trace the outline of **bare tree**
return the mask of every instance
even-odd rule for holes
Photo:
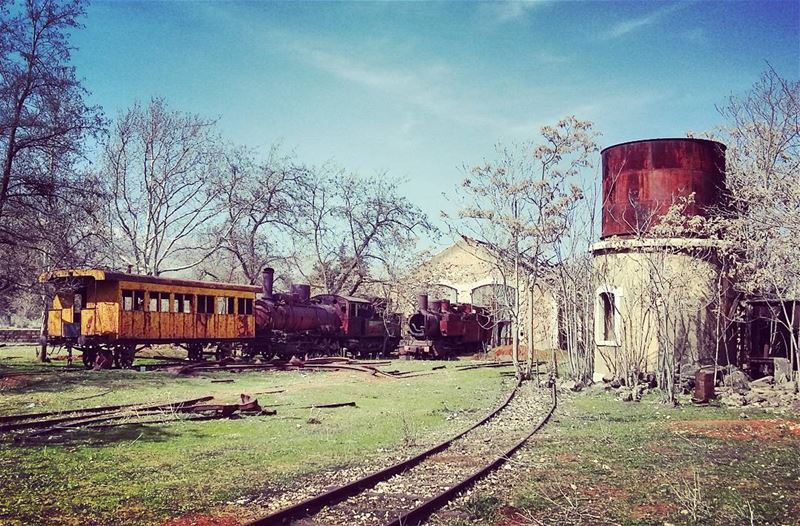
[[[535,289],[542,267],[549,264],[553,256],[553,248],[568,229],[569,210],[584,196],[577,185],[571,183],[585,167],[590,166],[590,154],[597,150],[591,123],[569,116],[554,126],[544,126],[540,131],[540,139],[511,147],[497,146],[497,159],[470,169],[462,187],[463,202],[459,212],[459,220],[452,225],[458,232],[481,240],[495,253],[499,255],[497,269],[514,289],[516,296],[509,311],[512,325],[512,357],[519,376],[528,378],[532,374],[535,351],[531,342],[524,370],[519,367],[520,332],[523,328],[522,305],[527,291]]]
[[[110,211],[112,253],[120,255],[121,263],[131,265],[139,273],[158,274],[189,269],[198,265],[218,248],[221,238],[200,235],[210,228],[220,212],[218,201],[220,188],[212,183],[219,166],[221,149],[214,131],[214,121],[169,109],[163,99],[153,98],[145,109],[137,104],[118,116],[102,153],[102,172],[109,182],[111,198]]]
[[[591,246],[596,237],[596,218],[597,188],[593,186],[584,191],[585,197],[578,205],[567,210],[569,228],[554,247],[554,263],[552,271],[544,275],[555,295],[559,311],[559,319],[558,327],[560,339],[566,354],[569,375],[576,381],[587,384],[592,381],[594,349],[594,313],[595,279],[591,251]]]
[[[230,151],[226,156],[226,162],[215,182],[216,205],[222,209],[221,221],[211,234],[220,240],[220,250],[215,257],[202,265],[201,274],[228,281],[244,281],[252,284],[259,281],[263,267],[279,264],[287,268],[294,255],[294,250],[290,238],[300,233],[297,227],[299,220],[295,202],[301,183],[308,175],[308,170],[289,155],[283,153],[278,145],[274,145],[263,160],[259,158],[257,152],[240,148]]]
[[[59,158],[82,153],[84,136],[101,128],[102,120],[98,109],[85,105],[86,90],[82,87],[69,63],[72,49],[69,43],[69,32],[78,27],[77,19],[84,14],[84,5],[82,1],[28,0],[22,2],[0,1],[0,154],[2,158],[2,171],[0,175],[0,221],[6,212],[8,202],[25,182],[21,177],[22,172],[17,165],[22,156],[32,157]]]
[[[729,244],[728,260],[731,276],[742,293],[773,300],[783,308],[782,320],[793,320],[795,313],[787,311],[788,301],[800,298],[800,243],[800,185],[797,180],[800,169],[800,81],[783,78],[770,66],[744,96],[731,96],[726,104],[718,109],[727,122],[721,131],[723,140],[728,144],[726,175],[731,198],[729,212],[721,227]],[[785,327],[789,332],[789,356],[794,364],[800,363],[800,336],[790,327]]]
[[[99,131],[104,123],[99,108],[87,106],[84,99],[87,94],[69,64],[72,50],[69,34],[79,26],[78,20],[84,13],[84,3],[79,1],[30,1],[0,1],[0,310],[4,315],[0,323],[27,324],[48,305],[47,290],[36,282],[39,273],[52,268],[96,263],[103,253],[98,248],[98,183],[81,167],[86,139]]]
[[[368,179],[326,167],[306,178],[297,198],[299,210],[305,222],[300,227],[306,234],[299,239],[309,248],[303,257],[311,260],[310,265],[302,261],[297,266],[302,275],[313,284],[329,293],[354,294],[365,287],[394,281],[403,265],[411,257],[419,235],[434,231],[426,215],[399,192],[399,182],[383,173]]]

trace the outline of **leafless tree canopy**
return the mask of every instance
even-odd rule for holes
[[[553,126],[543,126],[538,140],[509,147],[498,145],[496,159],[470,169],[463,183],[461,195],[463,202],[453,227],[461,234],[478,239],[500,256],[497,270],[517,293],[511,313],[513,344],[512,358],[517,362],[521,324],[520,311],[523,295],[535,288],[542,267],[551,264],[555,248],[569,228],[568,220],[570,212],[583,197],[583,192],[575,182],[582,169],[590,167],[590,154],[597,150],[592,124],[569,116]],[[524,376],[531,375],[534,353],[530,350],[525,371],[517,371]]]
[[[284,154],[276,144],[270,149],[266,158],[261,159],[256,151],[236,147],[226,155],[226,162],[215,182],[214,194],[222,211],[221,222],[213,229],[213,234],[220,242],[220,250],[217,255],[203,264],[202,274],[219,280],[254,283],[260,280],[261,270],[267,266],[280,266],[288,270],[294,260],[295,249],[290,239],[300,234],[297,226],[300,220],[295,202],[297,194],[310,176],[310,171],[290,155]]]
[[[308,176],[299,191],[296,203],[302,220],[300,227],[304,233],[301,237],[305,249],[300,252],[312,263],[299,265],[300,273],[314,285],[330,293],[355,294],[365,286],[383,282],[392,277],[412,253],[419,234],[432,232],[433,228],[426,215],[399,192],[399,182],[383,174],[370,178],[324,169]]]
[[[71,50],[68,35],[84,12],[83,2],[28,1],[24,2],[2,1],[0,5],[0,194],[0,311],[8,312],[12,303],[29,294],[39,272],[55,266],[78,264],[96,256],[97,224],[97,184],[81,166],[87,137],[97,132],[103,123],[99,109],[85,105],[86,94],[69,63]]]
[[[153,98],[145,108],[137,104],[118,116],[102,153],[102,172],[109,185],[112,253],[124,264],[132,265],[137,272],[157,275],[191,268],[199,264],[218,248],[220,239],[215,237],[202,238],[203,229],[208,228],[219,215],[221,208],[218,198],[222,187],[212,182],[217,172],[222,151],[211,120],[169,109],[163,99]]]

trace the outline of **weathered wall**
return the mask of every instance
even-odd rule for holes
[[[433,256],[415,269],[412,280],[405,285],[415,293],[434,290],[455,291],[455,298],[450,297],[451,301],[480,304],[475,290],[485,286],[504,285],[513,288],[513,274],[510,263],[503,265],[483,246],[462,239]],[[558,347],[558,330],[557,307],[552,293],[544,287],[537,285],[532,292],[527,286],[522,291],[520,304],[521,328],[521,344],[528,345],[532,333],[534,348],[548,350]],[[408,314],[415,310],[415,303],[409,298],[402,305]],[[431,294],[431,300],[436,299],[436,294]]]
[[[39,341],[40,331],[36,329],[0,329],[0,342],[5,343],[36,343]]]
[[[644,240],[614,240],[599,242],[593,247],[596,282],[595,309],[595,380],[605,376],[625,378],[631,372],[655,372],[660,351],[674,354],[681,363],[713,363],[720,346],[724,353],[724,341],[717,342],[717,328],[716,306],[721,294],[725,302],[725,285],[714,257],[714,242],[709,240],[669,239],[648,239]],[[605,340],[603,303],[599,295],[604,292],[614,294],[613,334]]]

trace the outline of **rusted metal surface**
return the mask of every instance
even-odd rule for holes
[[[725,145],[714,140],[688,139],[659,139],[630,142],[612,146],[602,150],[602,189],[603,193],[601,238],[616,236],[630,237],[649,231],[669,209],[676,199],[695,193],[694,203],[686,208],[686,215],[707,215],[711,208],[724,205],[725,175]]]
[[[99,414],[103,413],[110,414],[125,410],[135,410],[139,412],[162,410],[177,410],[195,405],[213,399],[213,395],[199,398],[176,402],[146,406],[139,404],[131,404],[95,407],[54,412],[31,413],[19,415],[9,415],[0,417],[0,422],[4,422],[0,427],[0,431],[9,431],[21,429],[40,428],[68,422],[73,422],[93,418],[86,415]],[[55,415],[59,418],[47,418]]]
[[[448,358],[455,354],[480,350],[484,344],[488,343],[491,336],[488,328],[492,325],[485,310],[470,304],[451,303],[448,299],[434,301],[429,303],[427,295],[423,294],[418,297],[418,309],[408,320],[409,333],[414,339],[405,342],[400,352],[401,356]]]
[[[516,394],[519,382],[503,401],[500,405],[480,420],[463,431],[452,437],[415,456],[373,473],[348,484],[340,486],[326,492],[270,514],[262,518],[249,522],[244,526],[275,526],[289,524],[293,521],[313,513],[330,504],[334,504],[373,486],[417,465],[429,457],[447,448],[451,443],[484,424],[505,408]]]
[[[329,408],[352,407],[357,407],[356,402],[352,402],[334,403],[303,406],[301,408],[305,409],[322,408]]]
[[[693,400],[696,403],[707,403],[715,397],[715,383],[714,379],[715,375],[714,370],[710,371],[702,369],[697,371],[695,378],[695,390]]]
[[[181,402],[148,406],[124,406],[120,409],[93,416],[85,414],[79,416],[51,419],[39,420],[8,425],[4,430],[29,429],[39,429],[21,436],[16,436],[17,440],[58,433],[64,431],[87,428],[94,429],[114,426],[120,424],[107,424],[114,421],[136,419],[136,423],[157,423],[162,421],[139,421],[138,418],[169,414],[180,413],[200,414],[211,418],[228,418],[237,413],[250,414],[275,414],[275,410],[265,410],[259,405],[257,400],[246,394],[240,394],[241,403],[231,404],[202,404],[197,402],[212,400],[213,396]]]

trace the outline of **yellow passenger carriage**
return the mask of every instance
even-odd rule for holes
[[[159,277],[94,269],[57,270],[43,274],[40,281],[54,284],[55,294],[48,313],[46,343],[82,350],[84,364],[91,367],[99,360],[110,367],[112,359],[119,367],[130,367],[137,349],[156,344],[170,344],[185,347],[191,360],[202,359],[204,348],[214,346],[218,355],[226,353],[235,346],[253,346],[255,334],[254,302],[260,287]]]

